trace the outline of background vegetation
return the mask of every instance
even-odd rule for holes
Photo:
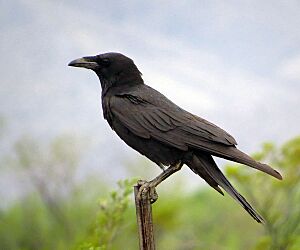
[[[13,153],[1,159],[1,169],[2,173],[9,168],[19,174],[31,184],[31,188],[21,198],[0,207],[0,249],[8,250],[13,249],[120,249],[138,249],[138,243],[132,189],[135,179],[120,181],[114,191],[101,180],[91,177],[80,181],[76,180],[75,171],[79,163],[82,150],[75,138],[68,136],[60,136],[45,148],[30,137],[21,137],[14,146]],[[280,182],[270,177],[245,167],[234,164],[225,167],[226,174],[238,189],[263,216],[266,220],[265,226],[258,224],[238,205],[227,196],[223,197],[213,190],[205,186],[192,191],[183,190],[175,183],[170,182],[168,191],[159,191],[160,198],[153,206],[153,211],[157,249],[212,249],[216,250],[227,249],[300,249],[300,136],[280,146],[276,146],[271,143],[265,143],[260,151],[254,155],[256,159],[269,163],[283,174],[285,180]]]

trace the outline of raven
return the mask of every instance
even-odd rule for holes
[[[217,166],[212,156],[220,157],[225,159],[244,164],[264,172],[278,179],[282,179],[280,173],[265,164],[256,161],[246,154],[236,148],[236,140],[224,130],[204,119],[190,113],[179,107],[159,92],[144,83],[141,73],[131,58],[119,53],[112,52],[92,56],[88,56],[74,60],[67,65],[86,68],[95,72],[99,78],[102,90],[102,106],[104,119],[106,119],[110,126],[125,143],[155,163],[164,170],[161,174],[143,186],[144,190],[153,189],[165,179],[180,169],[184,163],[194,172],[204,179],[209,185],[223,195],[221,187],[231,196],[259,223],[265,221],[252,207],[246,200],[229,182]]]

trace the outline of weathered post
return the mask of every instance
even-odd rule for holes
[[[138,229],[139,237],[139,244],[140,250],[155,250],[155,245],[153,227],[152,212],[152,208],[150,198],[150,190],[141,197],[138,197],[139,190],[141,186],[137,184],[134,188],[135,201],[136,209],[136,213]]]

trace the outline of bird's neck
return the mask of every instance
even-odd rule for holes
[[[123,74],[116,77],[109,79],[99,76],[100,81],[102,89],[102,98],[109,92],[115,92],[122,91],[129,88],[129,89],[136,86],[145,84],[140,74],[134,74],[136,75],[129,74],[127,75]]]

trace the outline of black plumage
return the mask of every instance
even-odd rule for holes
[[[100,79],[102,90],[102,105],[104,117],[112,128],[124,142],[160,166],[173,166],[185,164],[206,181],[211,186],[223,195],[221,187],[243,206],[248,213],[258,222],[263,222],[262,218],[251,206],[234,188],[218,168],[212,156],[216,156],[247,165],[271,175],[278,179],[282,179],[280,174],[269,166],[258,162],[236,148],[237,143],[233,137],[221,128],[209,122],[182,109],[157,91],[145,84],[137,67],[131,59],[119,53],[106,53],[95,56],[81,58],[71,62],[68,66],[83,67],[93,70]],[[168,176],[166,176],[153,185],[156,185]]]

